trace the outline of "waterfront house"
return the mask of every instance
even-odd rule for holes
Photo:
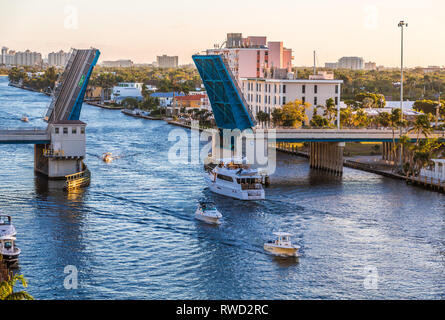
[[[174,97],[181,96],[185,96],[185,94],[181,92],[182,93],[176,92],[155,92],[157,93],[152,93],[150,96],[159,100],[160,107],[169,107],[172,105]]]
[[[175,114],[179,114],[181,110],[181,109],[185,108],[186,111],[192,109],[201,109],[205,100],[208,96],[204,94],[193,94],[195,95],[180,96],[176,96],[173,100],[172,106],[169,108],[172,115]]]

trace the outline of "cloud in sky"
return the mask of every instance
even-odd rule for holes
[[[319,63],[335,61],[342,56],[355,55],[388,66],[398,66],[400,58],[400,31],[396,24],[402,19],[408,21],[409,26],[405,34],[406,62],[407,66],[426,65],[444,65],[445,47],[440,38],[445,23],[442,16],[445,11],[445,2],[438,0],[406,1],[398,0],[387,1],[317,0],[310,1],[282,0],[275,1],[255,0],[228,0],[221,2],[202,0],[167,0],[161,1],[123,0],[25,0],[17,1],[1,0],[0,21],[0,44],[18,50],[32,49],[46,54],[51,51],[73,47],[98,47],[102,53],[102,60],[129,58],[136,62],[153,62],[158,54],[178,55],[181,63],[190,63],[192,54],[212,47],[216,43],[222,43],[227,32],[241,32],[245,35],[266,35],[269,40],[284,41],[285,46],[294,49],[294,65],[312,65],[312,51],[316,49]]]

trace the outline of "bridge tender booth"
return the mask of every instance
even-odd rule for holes
[[[38,149],[36,145],[36,170],[44,174],[53,179],[62,179],[69,175],[82,171],[84,167],[83,160],[86,153],[86,136],[85,134],[86,124],[79,120],[60,120],[48,125],[48,129],[51,139],[51,143],[47,145],[39,145]]]

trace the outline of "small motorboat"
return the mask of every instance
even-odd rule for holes
[[[0,237],[8,236],[12,236],[12,237],[16,236],[17,233],[15,228],[12,222],[11,216],[5,215],[0,215]]]
[[[108,153],[104,153],[102,156],[102,160],[107,163],[109,163],[113,161],[114,159],[114,158],[111,152],[106,152]]]
[[[291,234],[283,232],[278,232],[273,234],[278,238],[276,240],[268,242],[264,244],[264,249],[269,252],[273,254],[278,256],[289,257],[298,257],[298,252],[299,246],[293,245],[290,239]]]
[[[29,118],[25,115],[23,115],[21,119],[21,121],[25,122],[29,122]]]
[[[203,222],[211,224],[219,224],[221,223],[220,219],[222,218],[222,214],[218,211],[213,203],[209,202],[201,202],[198,206],[198,207],[195,213],[195,219],[196,219]]]
[[[4,236],[0,236],[0,255],[1,255],[4,262],[9,266],[13,266],[17,264],[21,250],[17,247],[15,246],[15,242],[16,238],[13,236],[8,235]]]

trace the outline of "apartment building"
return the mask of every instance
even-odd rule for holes
[[[178,66],[178,56],[171,56],[163,55],[161,56],[157,56],[157,63],[158,67],[163,68],[177,68]]]
[[[23,52],[16,52],[14,55],[14,65],[21,66],[28,66],[41,65],[42,63],[42,57],[41,53],[33,52],[29,51],[31,50],[27,50]]]
[[[222,55],[227,62],[230,69],[235,78],[239,81],[240,78],[249,77],[264,77],[271,73],[273,69],[281,69],[290,71],[292,67],[292,50],[284,47],[283,42],[275,41],[271,41],[267,42],[267,36],[250,36],[242,39],[242,33],[232,33],[227,34],[226,47],[222,48],[215,46],[215,48],[206,50],[208,55]]]
[[[121,68],[133,67],[134,63],[130,60],[126,59],[119,59],[121,60],[111,61],[104,61],[102,62],[102,66],[107,67],[123,67]]]
[[[62,51],[61,49],[59,52],[52,52],[48,54],[48,65],[53,66],[59,67],[63,67],[65,66],[69,59],[70,53]]]
[[[255,117],[258,112],[261,111],[271,114],[277,108],[281,107],[287,103],[297,99],[310,104],[310,108],[306,112],[309,120],[313,117],[315,106],[325,106],[326,100],[332,98],[337,106],[340,104],[340,97],[342,80],[328,79],[280,79],[240,78],[241,86],[245,99],[249,106],[249,108]]]

